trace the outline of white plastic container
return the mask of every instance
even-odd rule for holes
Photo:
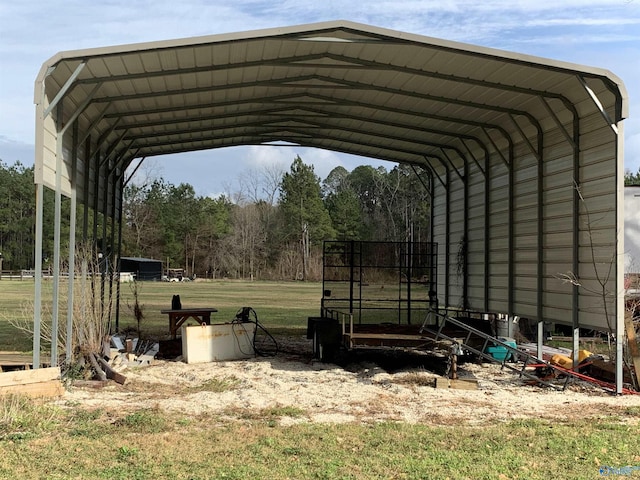
[[[255,353],[253,345],[253,340],[256,327],[255,323],[227,323],[197,326],[181,326],[182,342],[182,351],[183,361],[187,363],[203,363],[216,361],[233,360],[253,357]]]

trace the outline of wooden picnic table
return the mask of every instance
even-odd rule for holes
[[[169,328],[173,339],[175,339],[179,328],[190,318],[192,318],[200,324],[205,324],[210,325],[210,314],[219,311],[215,308],[183,308],[181,309],[169,309],[161,310],[161,313],[169,315]]]

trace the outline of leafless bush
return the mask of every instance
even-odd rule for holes
[[[52,303],[42,301],[40,331],[42,342],[49,345],[56,334],[60,352],[65,351],[68,341],[72,341],[71,350],[73,358],[65,360],[69,366],[88,354],[99,354],[102,350],[103,343],[108,334],[110,306],[113,300],[110,293],[105,291],[104,285],[105,279],[100,270],[100,264],[94,249],[89,245],[81,245],[76,249],[75,260],[76,269],[73,281],[72,331],[70,336],[67,331],[68,288],[59,288],[58,310],[59,314],[57,332],[53,331],[52,323],[53,313]],[[14,327],[33,336],[35,308],[32,301],[23,305],[21,318],[8,320]],[[43,298],[48,297],[53,287],[47,281],[43,290]],[[68,282],[60,282],[61,287],[69,286]]]

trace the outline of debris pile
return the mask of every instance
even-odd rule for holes
[[[151,365],[159,351],[159,343],[151,340],[142,340],[138,338],[127,338],[123,335],[115,335],[110,338],[110,350],[109,355],[110,361],[110,365],[115,369],[121,370],[129,366],[138,366]]]
[[[571,378],[578,379],[602,387],[605,391],[616,392],[615,375],[615,363],[610,361],[602,355],[594,354],[587,350],[578,350],[578,364],[576,369],[573,368],[573,352],[569,349],[558,347],[543,346],[542,357],[547,364],[529,365],[530,369],[534,367],[536,376],[546,381],[557,379],[564,379],[566,383]],[[625,365],[623,369],[623,383],[622,394],[637,394],[639,390],[635,389],[635,380],[629,368]],[[533,354],[536,349],[536,344],[519,344],[518,349],[528,354]]]
[[[115,371],[121,371],[130,366],[140,366],[151,365],[159,351],[159,343],[151,340],[142,340],[138,338],[127,338],[123,335],[115,335],[110,338],[109,364]]]
[[[129,338],[125,335],[121,334],[108,337],[104,344],[102,354],[90,354],[86,356],[90,363],[93,377],[91,381],[74,380],[74,386],[89,386],[93,387],[107,385],[107,378],[123,385],[127,379],[121,372],[131,366],[142,366],[151,365],[159,351],[159,343],[151,340],[141,340],[137,338]]]

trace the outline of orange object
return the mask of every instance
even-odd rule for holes
[[[583,362],[586,359],[592,356],[593,354],[592,352],[582,349],[584,350],[579,350],[578,354],[578,358],[579,364]]]
[[[566,369],[571,369],[573,365],[573,363],[572,359],[564,355],[558,354],[556,354],[551,357],[550,362],[553,365],[557,365],[562,367]]]
[[[566,369],[572,369],[573,365],[573,361],[572,358],[561,354],[556,354],[551,357],[550,362],[553,365],[557,365],[562,367]],[[578,364],[580,364],[586,359],[593,355],[593,353],[587,350],[579,350],[578,355]]]

